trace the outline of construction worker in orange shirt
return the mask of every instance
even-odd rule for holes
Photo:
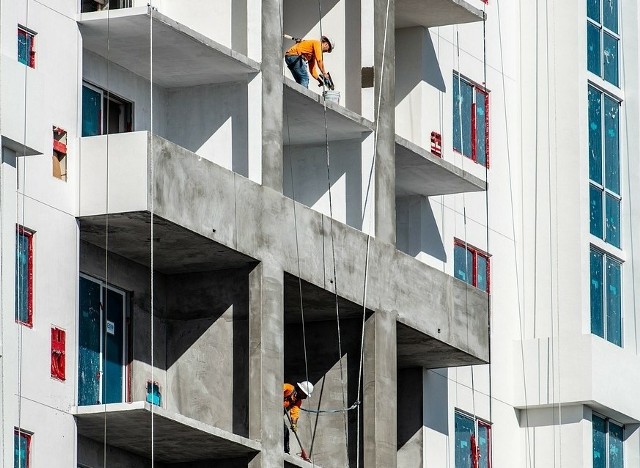
[[[297,424],[302,403],[303,400],[311,396],[313,389],[313,384],[307,381],[303,381],[294,385],[287,383],[283,384],[283,405],[284,411],[289,413],[289,417],[291,424],[291,430],[297,433]],[[286,423],[284,424],[284,448],[286,453],[290,453],[289,439],[290,435]]]
[[[309,83],[308,69],[321,86],[325,83],[328,76],[323,63],[323,53],[331,53],[335,45],[325,36],[321,36],[321,40],[311,39],[296,39],[289,36],[284,36],[296,40],[296,44],[286,51],[285,56],[285,61],[296,82],[307,88]]]

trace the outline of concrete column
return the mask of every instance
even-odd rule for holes
[[[396,320],[397,313],[377,312],[366,322],[365,331],[363,404],[364,450],[364,467],[394,468],[397,466],[397,357]]]
[[[282,25],[281,0],[262,0],[262,60],[261,64],[262,76],[262,184],[282,193],[283,187],[283,81]]]
[[[395,15],[395,0],[374,0],[374,98],[375,111],[378,116],[378,138],[375,169],[375,236],[382,241],[395,244],[396,234],[395,201]],[[385,36],[385,22],[387,27]],[[378,105],[379,96],[381,97]]]
[[[284,463],[282,392],[284,373],[284,274],[282,268],[271,263],[260,263],[249,275],[249,438],[261,441],[263,451],[248,463],[250,468],[263,468],[282,467]]]

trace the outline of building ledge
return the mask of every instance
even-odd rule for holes
[[[430,196],[482,191],[486,190],[486,183],[480,179],[435,155],[423,148],[397,135],[396,136],[396,196],[402,196],[419,195]]]
[[[320,466],[314,463],[307,462],[303,460],[303,459],[296,455],[288,454],[284,454],[285,468],[293,467],[306,468],[321,468]],[[294,452],[296,451],[297,443],[292,435],[291,447]]]
[[[395,25],[396,29],[408,27],[422,26],[427,28],[482,21],[484,17],[484,13],[465,0],[397,0],[395,9],[396,17],[396,21]]]
[[[322,96],[301,86],[285,76],[284,81],[284,104],[283,137],[285,145],[308,144],[325,142],[325,104],[326,106],[327,131],[329,141],[361,138],[362,134],[374,131],[374,124],[358,114],[336,103],[324,100]]]
[[[153,442],[155,461],[167,463],[181,463],[199,460],[234,458],[252,456],[261,450],[261,445],[257,442],[158,407],[153,406],[153,420],[154,428],[153,441],[151,435],[151,405],[146,402],[140,402],[74,407],[72,412],[76,419],[78,434],[100,442],[105,442],[105,430],[107,444],[136,454],[146,458],[151,458],[151,448]]]
[[[153,11],[153,82],[164,87],[186,87],[207,84],[246,80],[248,75],[259,71],[260,65],[247,57],[218,43],[156,11]],[[101,56],[145,78],[150,80],[150,13],[148,7],[138,7],[79,14],[78,20],[84,48]]]

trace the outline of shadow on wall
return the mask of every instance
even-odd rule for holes
[[[296,37],[304,38],[326,15],[340,0],[321,0],[321,3],[316,0],[284,0],[283,11],[283,29],[284,33]],[[289,40],[284,40],[283,45],[283,52],[293,45],[293,42]]]
[[[424,373],[424,389],[422,393],[424,409],[424,426],[443,435],[448,436],[449,432],[449,419],[448,386],[447,369],[427,369]]]
[[[402,102],[420,82],[424,82],[442,92],[446,92],[446,86],[442,74],[431,35],[427,29],[420,27],[401,29],[396,32],[396,106]]]
[[[397,233],[397,248],[402,251],[414,257],[421,253],[429,255],[441,261],[446,262],[447,258],[441,235],[429,199],[422,196],[413,196],[411,197],[401,197],[396,199]]]
[[[241,82],[169,89],[166,121],[167,139],[205,158],[248,178],[248,92],[247,83]]]
[[[284,146],[284,194],[289,197],[305,205],[329,214],[327,159],[326,146],[322,144],[305,146],[300,145]],[[330,178],[334,218],[341,220],[343,216],[346,224],[358,229],[362,229],[362,212],[363,208],[362,191],[362,145],[363,140],[347,140],[330,142]],[[322,206],[315,206],[324,198]],[[342,202],[340,206],[336,206],[338,201]]]

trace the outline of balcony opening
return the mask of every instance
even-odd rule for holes
[[[131,132],[133,128],[133,103],[113,94],[109,91],[107,91],[85,82],[82,88],[82,137],[109,134]]]
[[[132,0],[82,0],[81,7],[81,11],[82,13],[116,9],[127,8],[132,7]]]
[[[67,178],[67,131],[55,126],[53,128],[53,145],[52,168],[52,175],[56,178],[66,182]]]

